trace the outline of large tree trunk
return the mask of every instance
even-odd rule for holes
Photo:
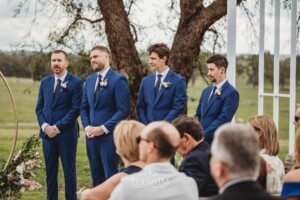
[[[136,119],[136,114],[135,110],[138,94],[140,84],[143,77],[147,74],[147,70],[143,67],[138,55],[130,28],[129,23],[128,17],[122,0],[98,0],[98,4],[99,6],[105,22],[105,30],[107,37],[110,49],[112,53],[114,63],[119,72],[123,73],[124,75],[128,77],[128,81],[130,90],[130,103],[131,107],[130,118],[132,119]]]
[[[185,77],[187,84],[191,77],[195,66],[199,56],[200,50],[200,46],[203,40],[204,35],[211,25],[227,14],[227,0],[217,0],[212,3],[207,7],[204,7],[202,0],[180,0],[181,15],[177,31],[174,40],[171,52],[170,60],[171,66],[175,71]],[[237,0],[237,4],[240,4],[242,0]]]

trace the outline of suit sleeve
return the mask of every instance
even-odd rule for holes
[[[190,157],[185,160],[180,167],[179,171],[182,172],[183,172],[188,176],[194,179],[196,182],[198,189],[199,193],[203,187],[206,183],[207,180],[206,179],[208,171],[209,171],[205,165],[209,165],[205,164],[205,160],[207,163],[207,159],[201,159],[200,157],[196,158],[194,157]]]
[[[113,116],[107,121],[103,124],[109,131],[110,132],[112,132],[117,123],[118,123],[122,120],[126,119],[128,117],[130,110],[130,94],[127,79],[123,76],[118,80],[117,81],[118,85],[115,85],[114,92],[114,100],[116,104],[116,108],[117,110]]]
[[[46,119],[43,112],[44,106],[44,95],[43,86],[44,82],[42,79],[40,86],[38,96],[36,109],[35,109],[38,122],[40,127],[42,127],[43,123],[49,123],[46,120]]]
[[[202,100],[203,92],[202,94],[199,101],[198,106],[196,110],[196,116],[199,121],[200,121],[201,117],[201,108]]]
[[[235,89],[234,91],[227,95],[228,96],[224,99],[224,103],[221,111],[219,116],[204,130],[205,136],[207,141],[212,141],[215,130],[220,126],[231,121],[233,117],[237,110],[239,103],[239,94]]]
[[[175,89],[175,93],[173,97],[174,98],[172,108],[168,114],[163,120],[170,122],[172,121],[180,115],[183,111],[186,105],[186,98],[187,100],[186,93],[186,83],[185,78],[181,78],[177,85],[174,85]]]
[[[84,82],[83,90],[82,99],[80,107],[80,114],[83,127],[84,128],[85,128],[89,125],[91,124],[90,121],[90,116],[89,118],[90,114],[89,111],[90,109],[87,96],[87,79],[85,83]]]
[[[55,124],[60,131],[64,131],[67,127],[77,119],[80,113],[80,105],[82,97],[82,81],[80,80],[76,80],[76,83],[73,90],[71,98],[71,108],[62,119],[56,122],[56,124]]]
[[[144,87],[144,81],[142,81],[139,92],[137,104],[137,108],[136,109],[138,118],[140,122],[146,125],[148,124],[146,116],[145,104]]]

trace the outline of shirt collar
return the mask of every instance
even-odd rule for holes
[[[224,85],[227,80],[226,78],[225,80],[224,80],[216,85],[214,85],[218,88],[216,89],[219,89]]]
[[[158,74],[161,74],[163,79],[164,78],[167,76],[167,75],[169,71],[169,67],[167,67],[162,73],[158,73],[156,70],[156,78]]]
[[[221,194],[228,188],[233,185],[244,182],[252,181],[256,181],[256,178],[254,177],[241,177],[243,178],[239,178],[231,180],[222,186],[219,191],[219,194]]]
[[[67,74],[67,70],[64,75],[59,78],[56,76],[55,74],[55,83],[56,83],[58,79],[60,79],[63,84]]]
[[[109,66],[108,68],[100,73],[101,72],[97,72],[99,76],[99,73],[102,77],[102,80],[104,80],[104,78],[108,72],[111,67]]]

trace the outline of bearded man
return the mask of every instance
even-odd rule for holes
[[[196,112],[197,117],[204,130],[204,137],[207,142],[211,145],[213,139],[215,130],[219,127],[224,124],[232,121],[233,117],[237,110],[239,103],[239,94],[237,90],[230,84],[226,78],[226,72],[228,65],[228,61],[224,56],[220,55],[214,55],[209,57],[206,62],[208,70],[208,75],[213,85],[209,86],[203,90]]]
[[[127,78],[111,69],[110,64],[111,53],[110,53],[109,49],[103,46],[96,46],[91,49],[90,58],[91,66],[96,73],[89,76],[86,80],[83,91],[83,95],[80,109],[82,122],[86,135],[86,148],[90,166],[93,183],[94,187],[100,184],[118,172],[119,157],[116,153],[116,148],[113,139],[113,132],[117,123],[127,118],[129,114],[130,106],[130,96]]]

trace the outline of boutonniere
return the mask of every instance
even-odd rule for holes
[[[222,93],[222,88],[218,88],[220,89],[216,89],[215,94],[215,95],[220,96]]]
[[[170,87],[172,83],[168,81],[169,82],[162,82],[162,88],[166,89],[170,88]]]
[[[103,81],[99,82],[100,87],[102,88],[106,88],[108,85],[107,79],[106,79]]]
[[[67,89],[67,87],[68,81],[64,82],[61,82],[60,87],[65,90]]]

